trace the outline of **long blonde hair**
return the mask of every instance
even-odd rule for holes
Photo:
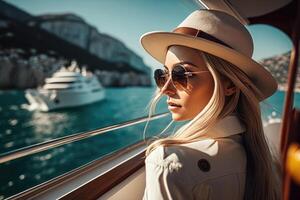
[[[146,157],[156,148],[161,145],[166,146],[192,142],[204,136],[207,131],[217,120],[235,112],[237,113],[240,119],[246,125],[246,131],[243,135],[244,146],[247,154],[247,172],[246,185],[244,199],[259,200],[275,200],[280,199],[280,176],[275,167],[273,158],[267,144],[263,131],[259,101],[261,93],[244,72],[234,65],[222,59],[208,53],[202,52],[201,53],[208,69],[211,73],[214,80],[214,90],[211,98],[205,108],[195,117],[190,121],[182,126],[175,133],[164,138],[157,138],[146,148]],[[236,87],[236,92],[226,100],[221,83],[221,78],[228,78]],[[163,94],[157,89],[154,97],[150,103],[149,119],[154,112],[157,103]],[[144,135],[148,124],[147,123],[144,132]],[[170,123],[164,131],[169,127]]]

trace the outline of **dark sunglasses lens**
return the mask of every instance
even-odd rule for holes
[[[156,69],[154,72],[154,78],[156,83],[159,88],[161,88],[165,85],[166,81],[166,76],[165,72],[161,69]]]
[[[180,65],[177,65],[173,68],[172,73],[172,78],[173,82],[176,87],[181,86],[185,88],[187,85],[187,79],[185,75],[185,71],[186,72],[184,67]]]

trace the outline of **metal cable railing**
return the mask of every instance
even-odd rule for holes
[[[82,133],[74,134],[67,136],[62,137],[48,141],[21,148],[14,151],[3,154],[0,155],[0,164],[6,162],[19,158],[40,152],[60,146],[66,144],[82,140],[87,138],[105,133],[111,131],[116,130],[130,126],[142,123],[147,121],[148,117],[141,117],[143,118],[139,118],[122,123],[102,128],[87,132]],[[151,121],[161,118],[165,117],[170,114],[168,113],[161,113],[163,114],[158,114],[153,116],[148,120]]]

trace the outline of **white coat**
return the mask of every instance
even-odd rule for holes
[[[144,193],[143,200],[205,200],[209,199],[214,200],[239,200],[243,198],[245,188],[246,172],[246,153],[242,141],[242,135],[245,131],[245,128],[236,115],[230,115],[218,121],[212,129],[206,134],[206,138],[203,138],[195,142],[173,146],[164,147],[160,146],[150,153],[145,160],[146,180],[146,185]]]

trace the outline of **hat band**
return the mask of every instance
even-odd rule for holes
[[[173,30],[174,33],[178,33],[192,36],[202,38],[221,44],[230,48],[233,49],[232,47],[220,40],[211,35],[204,32],[200,30],[188,27],[179,27]]]

